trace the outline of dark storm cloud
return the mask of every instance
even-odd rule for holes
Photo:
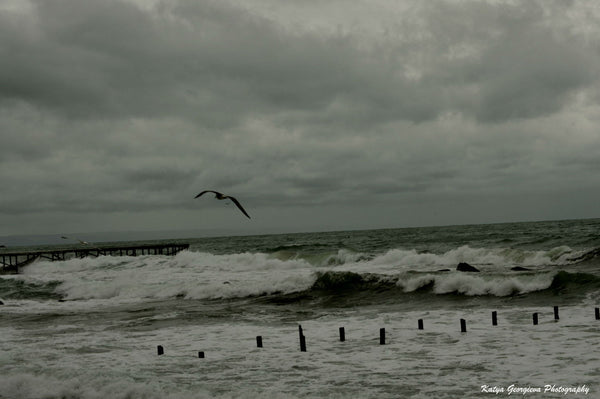
[[[570,193],[579,186],[590,192],[598,182],[595,161],[600,150],[596,124],[600,121],[598,19],[593,2],[533,1],[466,1],[296,2],[253,0],[242,3],[224,1],[47,0],[9,2],[0,8],[0,146],[0,214],[34,216],[47,212],[84,213],[195,211],[200,203],[191,199],[202,189],[218,189],[244,198],[254,210],[275,207],[329,207],[382,208],[406,204],[442,202],[446,198],[483,198],[490,195],[522,195],[552,186]],[[202,208],[220,210],[219,201],[202,201]]]
[[[416,16],[421,26],[401,19],[390,37],[383,36],[363,45],[359,32],[326,34],[307,31],[297,32],[281,23],[264,18],[223,2],[168,2],[152,11],[143,10],[130,3],[115,0],[84,2],[70,0],[36,1],[35,12],[19,17],[5,15],[2,19],[3,47],[2,99],[22,100],[79,117],[117,117],[171,115],[194,116],[208,124],[227,125],[250,113],[268,113],[283,110],[307,110],[315,112],[310,118],[332,118],[346,124],[348,119],[365,126],[387,120],[404,119],[419,122],[433,119],[443,112],[458,111],[485,121],[498,121],[519,117],[533,117],[558,110],[572,92],[590,82],[588,50],[565,31],[544,23],[544,9],[537,3],[512,6],[500,4],[430,2]],[[411,77],[408,68],[415,69],[419,77]]]
[[[598,64],[597,52],[572,32],[572,26],[555,26],[545,14],[566,12],[570,9],[559,2],[525,2],[512,5],[506,3],[460,2],[431,2],[424,13],[425,38],[409,43],[408,48],[416,48],[415,53],[426,56],[425,63],[419,66],[422,74],[416,92],[430,94],[429,100],[438,96],[436,117],[441,111],[452,110],[474,117],[482,122],[499,122],[516,118],[532,118],[557,111],[568,101],[573,93],[595,81],[599,76],[591,66]],[[407,53],[400,48],[400,53]]]
[[[267,111],[273,107],[311,109],[322,107],[347,84],[348,78],[336,79],[337,72],[358,54],[351,44],[341,39],[334,43],[314,35],[295,37],[274,24],[218,2],[186,3],[172,2],[173,6],[146,13],[133,5],[122,1],[91,2],[67,1],[43,1],[36,4],[35,15],[27,15],[17,18],[8,15],[3,18],[5,48],[2,85],[2,97],[6,100],[22,100],[78,117],[183,115],[211,122],[228,124],[253,111]],[[27,35],[18,35],[24,24],[32,31]]]

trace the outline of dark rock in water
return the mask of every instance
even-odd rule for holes
[[[519,266],[515,266],[517,267],[512,267],[511,270],[514,271],[530,271],[531,269]]]
[[[467,272],[479,272],[479,270],[473,266],[469,265],[469,264],[464,262],[460,262],[457,266],[456,270],[458,271]]]
[[[4,304],[0,299],[0,305],[4,305]]]
[[[367,283],[361,274],[352,272],[322,272],[317,274],[317,279],[311,289],[317,290],[346,291],[360,290],[367,287]]]

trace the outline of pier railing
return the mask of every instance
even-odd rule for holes
[[[38,259],[44,259],[52,261],[62,261],[74,258],[83,258],[91,256],[95,257],[104,255],[109,256],[168,255],[174,255],[179,252],[189,248],[189,244],[185,243],[163,243],[159,244],[122,245],[112,246],[82,246],[67,248],[39,250],[37,251],[23,251],[17,252],[4,249],[0,251],[0,264],[2,267],[0,271],[4,273],[18,273],[20,268],[25,266]]]

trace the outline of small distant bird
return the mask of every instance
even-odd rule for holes
[[[230,199],[240,210],[246,217],[250,218],[250,217],[236,198],[231,196],[225,195],[219,192],[211,190],[206,190],[201,192],[193,198],[197,198],[201,196],[206,193],[210,192],[215,194],[215,198],[219,200]]]
[[[78,241],[83,245],[90,245],[90,243],[86,241],[84,241],[74,237],[73,238],[65,236],[63,236],[60,238],[68,240],[73,239]]]

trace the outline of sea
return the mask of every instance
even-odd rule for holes
[[[16,274],[0,275],[0,399],[311,398],[369,398],[600,397],[600,323],[595,314],[600,302],[600,219],[557,221],[202,238],[184,238],[168,241],[190,243],[190,248],[175,255],[105,256],[60,261],[36,260]],[[459,263],[466,263],[479,271],[458,271]],[[159,240],[129,244],[163,243]],[[38,245],[20,249],[44,249]]]

